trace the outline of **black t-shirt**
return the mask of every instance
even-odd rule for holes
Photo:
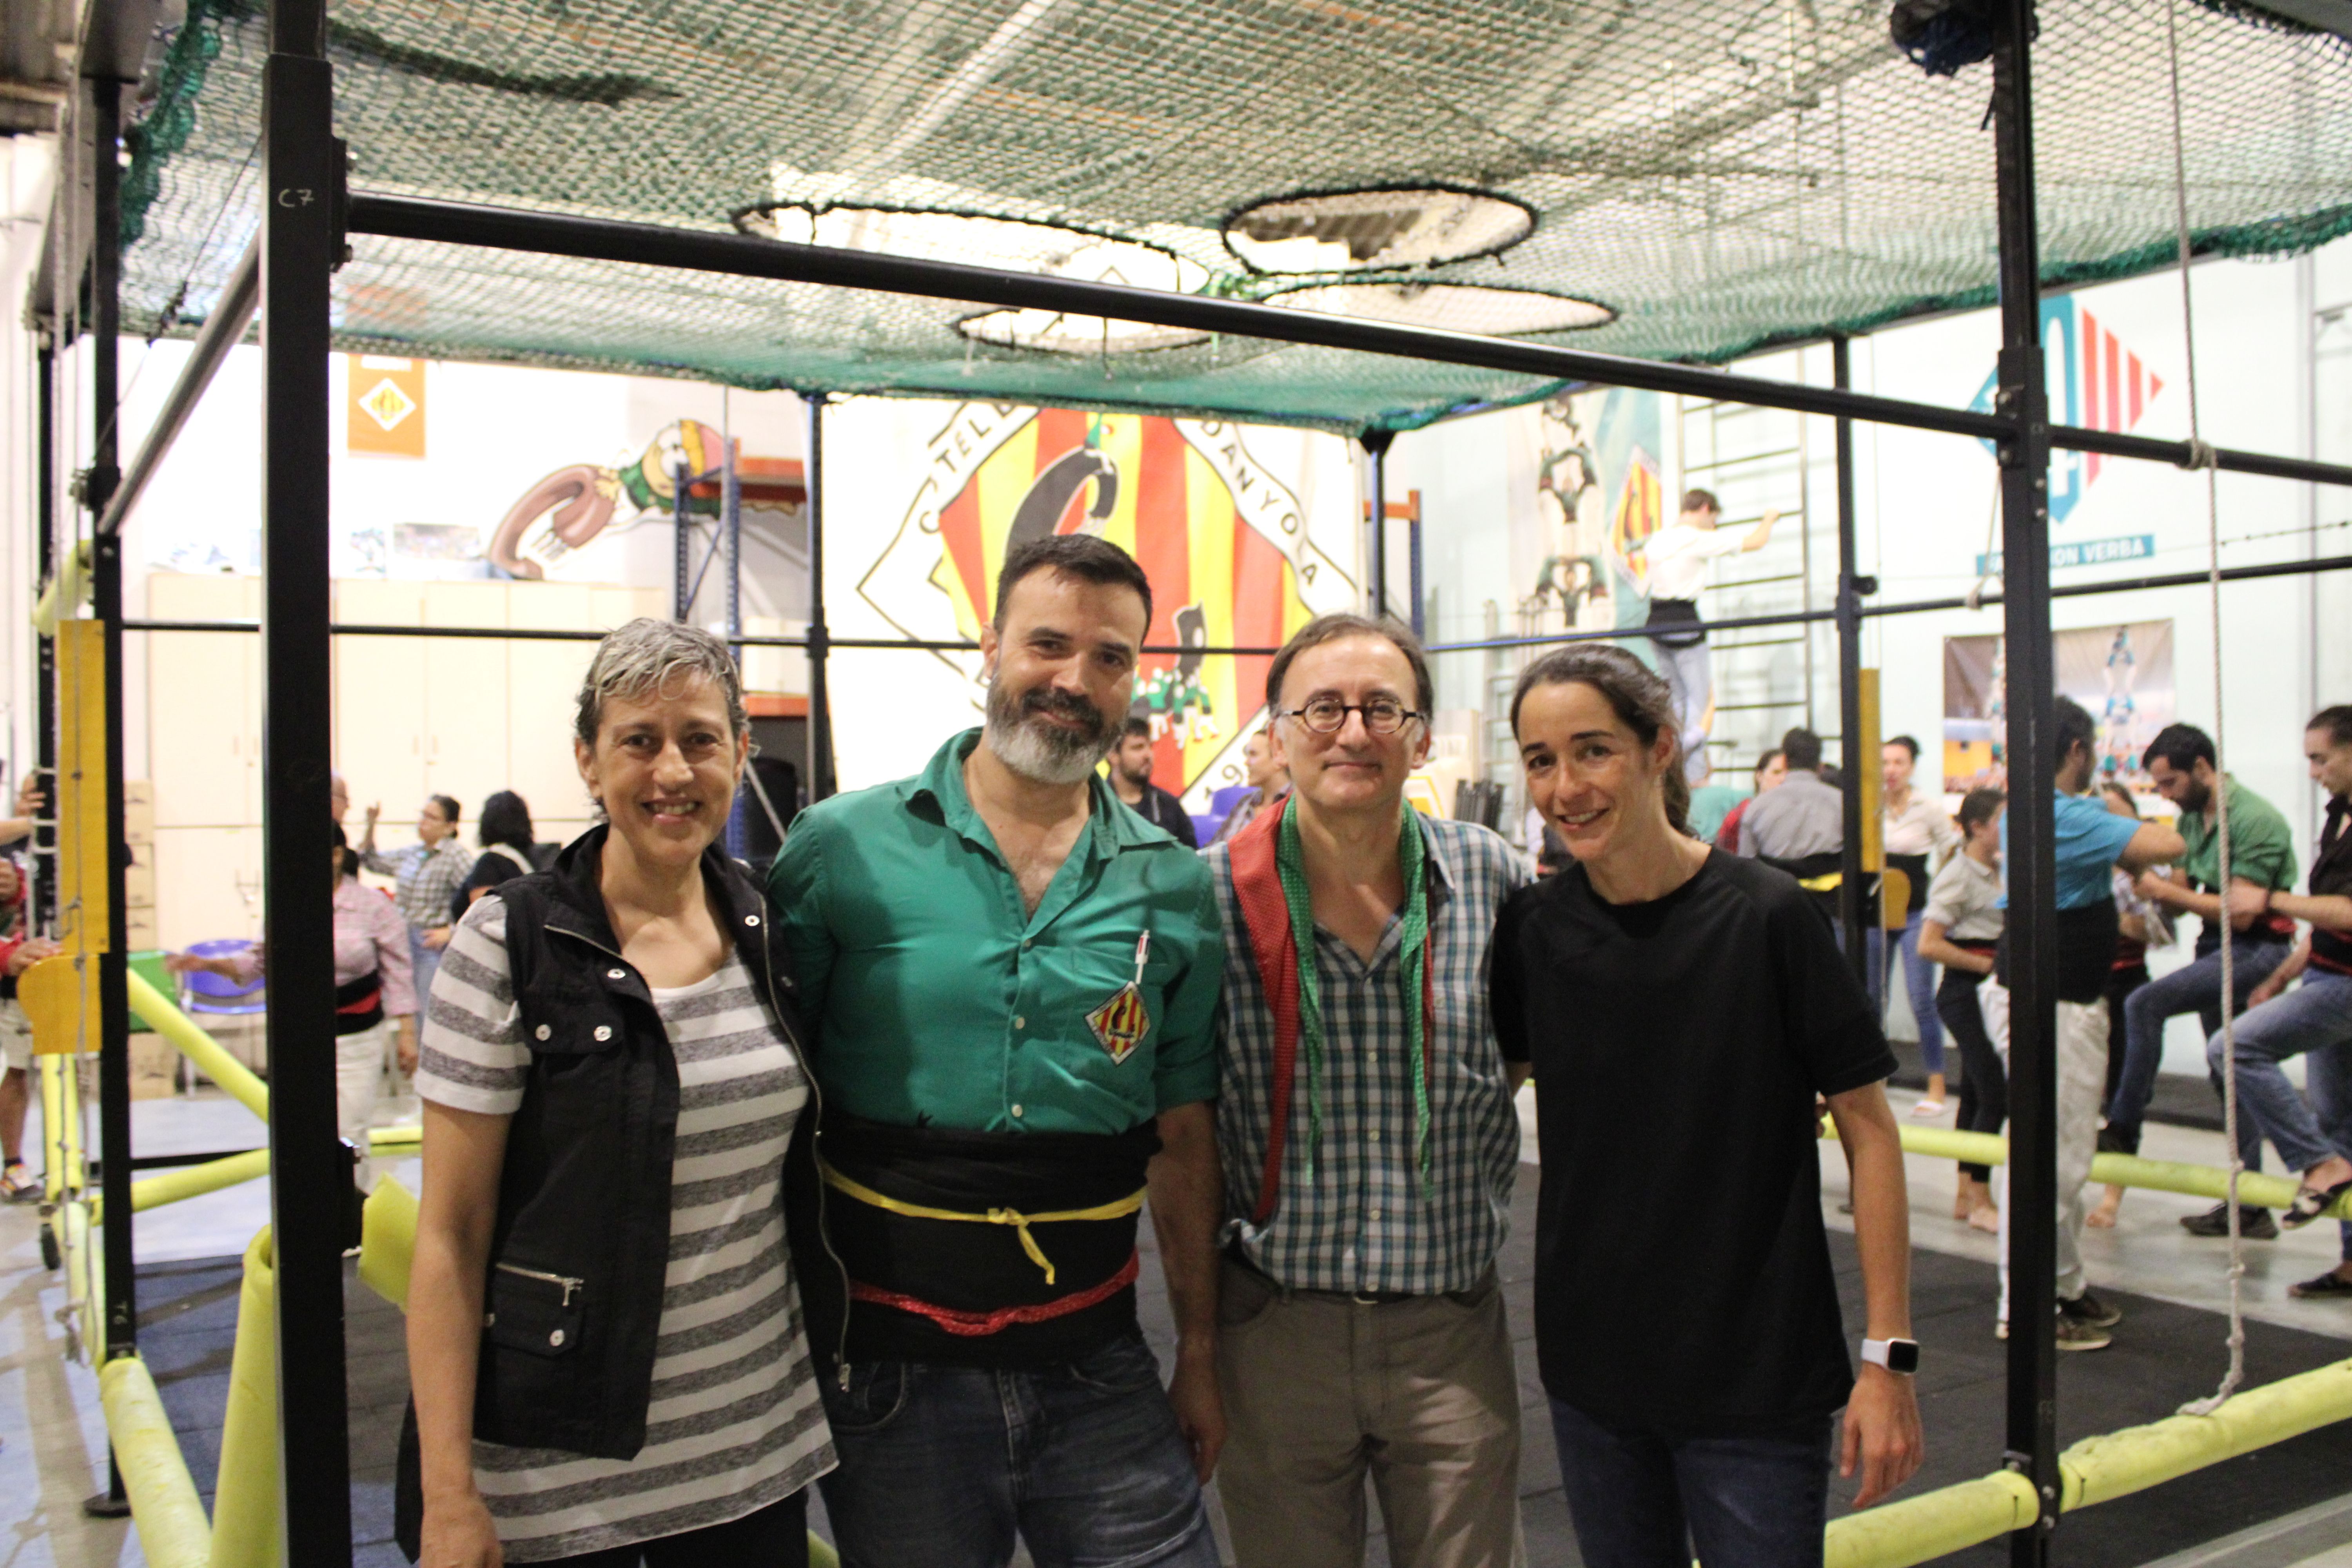
[[[1189,815],[1185,812],[1178,796],[1147,782],[1142,787],[1142,799],[1129,807],[1148,821],[1168,832],[1189,848],[1198,848],[1196,829]]]
[[[1546,1390],[1607,1427],[1675,1436],[1733,1436],[1773,1430],[1841,1408],[1852,1388],[1852,1373],[1821,1209],[1814,1100],[1885,1079],[1896,1067],[1867,995],[1843,957],[1819,905],[1782,871],[1716,850],[1689,883],[1654,902],[1612,907],[1597,897],[1580,866],[1514,894],[1501,914],[1492,965],[1495,1026],[1505,1057],[1531,1057],[1537,1086],[1542,1176],[1537,1228],[1536,1337]]]

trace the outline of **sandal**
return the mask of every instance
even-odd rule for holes
[[[2348,1191],[2352,1191],[2352,1178],[2322,1189],[2305,1185],[2300,1187],[2292,1204],[2279,1217],[2279,1224],[2289,1229],[2299,1228],[2317,1219]]]
[[[1939,1117],[1946,1112],[1947,1101],[1921,1099],[1911,1107],[1908,1114],[1916,1118]]]
[[[43,1189],[41,1182],[30,1174],[22,1161],[11,1161],[0,1172],[0,1202],[17,1204],[34,1202],[42,1196]]]

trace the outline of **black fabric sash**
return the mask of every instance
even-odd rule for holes
[[[1010,1225],[972,1223],[896,1213],[830,1186],[825,1194],[826,1231],[859,1296],[849,1311],[845,1353],[850,1361],[896,1360],[1000,1366],[1040,1365],[1074,1360],[1136,1324],[1135,1289],[1125,1283],[1080,1309],[977,1333],[952,1333],[932,1318],[871,1299],[877,1292],[967,1315],[1054,1304],[1099,1290],[1129,1267],[1136,1255],[1137,1216],[1034,1224],[1029,1234],[1054,1267],[1050,1283]],[[835,1110],[825,1115],[818,1157],[841,1176],[898,1203],[967,1215],[1010,1209],[1027,1215],[1115,1205],[1140,1190],[1160,1142],[1150,1121],[1118,1135],[1006,1133],[890,1126]]]
[[[1704,645],[1706,640],[1695,600],[1654,597],[1650,602],[1646,624],[1650,627],[1687,625],[1694,628],[1687,632],[1654,634],[1651,639],[1656,644],[1668,648],[1682,649]]]
[[[339,1037],[362,1032],[383,1021],[381,972],[372,972],[352,981],[337,986],[335,996],[336,1005],[335,1033]]]

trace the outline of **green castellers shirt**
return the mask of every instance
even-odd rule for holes
[[[949,741],[918,776],[821,801],[794,820],[768,884],[795,967],[804,1015],[816,1026],[810,1061],[833,1105],[875,1121],[977,1131],[1119,1134],[1174,1106],[1214,1100],[1218,1087],[1214,1022],[1222,985],[1223,945],[1210,874],[1192,852],[1122,805],[1099,775],[1090,781],[1091,816],[1034,914],[963,786],[962,767],[981,735],[976,728]],[[1142,1007],[1118,1005],[1131,982]]]
[[[2274,806],[2231,777],[2224,780],[2231,832],[2232,878],[2276,890],[2293,891],[2300,874],[2290,827]],[[2209,822],[2203,813],[2183,811],[2178,826],[2188,847],[2179,868],[2199,889],[2212,892],[2220,889],[2218,821]]]

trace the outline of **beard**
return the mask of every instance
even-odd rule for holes
[[[2212,788],[2192,783],[2184,788],[2179,805],[2184,813],[2202,814],[2210,807],[2212,798]]]
[[[1044,685],[1018,694],[999,683],[989,689],[983,733],[992,750],[1009,770],[1035,783],[1066,786],[1081,783],[1110,750],[1122,724],[1084,700]],[[1077,721],[1081,727],[1074,730],[1037,721],[1036,716],[1050,713]]]

